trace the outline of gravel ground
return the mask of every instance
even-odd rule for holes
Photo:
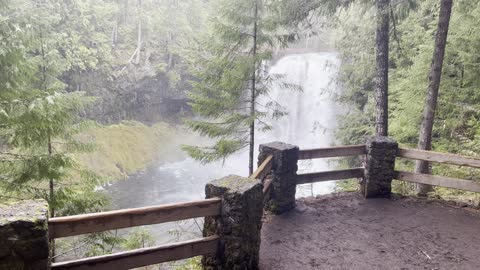
[[[474,209],[457,207],[440,202],[411,198],[381,199],[372,199],[366,200],[356,193],[344,193],[297,200],[297,208],[280,216],[266,216],[262,231],[262,242],[260,254],[260,270],[335,269],[361,270],[384,269],[411,269],[480,270],[480,212]]]

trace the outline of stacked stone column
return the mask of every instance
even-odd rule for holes
[[[395,160],[398,148],[398,143],[392,139],[385,137],[376,137],[367,140],[366,144],[367,152],[365,170],[365,177],[361,184],[361,193],[367,198],[389,196],[391,193],[391,184],[394,174]]]
[[[48,223],[47,220],[48,206],[45,201],[25,201],[7,206],[0,206],[0,270],[44,270],[49,269]]]
[[[260,145],[260,152],[258,162],[260,165],[269,155],[273,155],[272,176],[272,184],[270,190],[269,197],[264,208],[275,214],[281,214],[294,208],[295,204],[296,182],[298,165],[297,165],[299,154],[299,150],[298,146],[288,144],[280,142],[274,142]]]
[[[202,261],[203,269],[207,269],[218,270],[222,269],[241,270],[258,270],[259,260],[261,221],[263,213],[263,194],[262,190],[263,186],[260,180],[231,175],[211,182],[206,185],[206,198],[210,198],[217,197],[222,198],[221,215],[217,217],[206,217],[204,227],[204,236],[216,235],[220,236],[220,243],[216,254],[204,257]]]

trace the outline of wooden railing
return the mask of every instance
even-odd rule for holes
[[[327,148],[309,149],[299,150],[299,160],[314,159],[319,158],[342,157],[349,156],[366,155],[366,145],[352,145],[351,146],[331,147]],[[364,168],[362,167],[348,169],[327,171],[312,173],[298,174],[297,179],[297,184],[303,184],[335,180],[340,180],[354,178],[362,178],[364,175]]]
[[[51,239],[117,229],[175,221],[193,218],[220,215],[221,198],[208,199],[190,202],[112,211],[72,216],[53,218],[49,219],[49,234]],[[216,252],[218,241],[218,236],[212,236],[168,245],[138,249],[106,255],[63,262],[53,263],[51,268],[56,270],[63,269],[127,269],[155,264],[170,261],[184,259]]]
[[[351,145],[349,146],[344,146],[325,148],[310,149],[306,149],[300,150],[299,155],[299,160],[314,159],[320,158],[339,157],[349,156],[362,155],[366,154],[366,145]]]
[[[444,187],[476,192],[480,192],[480,183],[475,181],[433,175],[416,173],[401,171],[394,171],[394,178],[398,180]],[[413,149],[399,148],[396,157],[447,164],[480,168],[480,159],[466,156]],[[366,154],[366,145],[354,145],[348,146],[300,150],[299,155],[299,160],[322,158],[362,155]],[[360,178],[364,176],[364,168],[355,168],[302,174],[298,174],[297,180],[297,184],[303,184],[326,181],[347,179],[354,178]]]
[[[260,179],[260,180],[264,179],[267,175],[271,171],[273,162],[273,157],[274,156],[270,155],[260,164],[257,169],[249,178],[256,179]]]
[[[374,187],[383,182],[389,182],[387,188],[383,187],[376,194],[367,189],[366,197],[382,196],[390,193],[390,185],[392,172],[396,180],[433,185],[476,192],[480,192],[480,183],[475,181],[401,171],[393,171],[396,157],[480,168],[480,159],[464,156],[401,148],[397,150],[397,144],[393,141],[382,139],[380,148],[375,149],[375,144],[369,144],[368,155],[366,160],[367,172],[364,167],[299,174],[296,174],[296,146],[286,145],[291,148],[283,148],[285,144],[273,153],[279,156],[278,160],[271,155],[264,159],[257,169],[249,178],[260,180],[263,184],[263,207],[267,201],[276,207],[276,214],[280,214],[291,209],[290,201],[295,201],[295,192],[289,192],[295,189],[291,182],[298,184],[366,177],[366,181],[362,181],[363,187]],[[244,194],[237,202],[215,198],[189,202],[120,210],[64,217],[52,218],[48,220],[48,234],[51,239],[132,227],[162,223],[201,217],[213,217],[217,216],[228,217],[228,203],[248,207],[243,202],[258,196],[260,192],[255,183],[255,196],[250,198]],[[221,239],[222,231],[215,228],[205,235],[211,236],[172,244],[138,249],[106,255],[53,263],[50,268],[55,270],[66,269],[129,269],[202,255],[231,253],[225,257],[237,259],[235,253],[222,248],[219,241],[229,241],[228,237]],[[354,145],[348,146],[299,150],[298,160],[363,155],[367,154],[367,145]],[[235,239],[244,239],[239,241],[250,241],[249,231],[242,231]],[[273,181],[277,181],[275,187],[276,196],[269,196]],[[274,202],[286,202],[281,211],[279,205]],[[249,224],[252,224],[250,219],[239,218]],[[218,221],[208,218],[211,225]],[[254,206],[261,211],[260,202]],[[243,259],[247,253],[243,252],[239,258]],[[260,212],[257,222],[261,225]],[[376,162],[372,167],[369,160]],[[285,162],[285,164],[275,164],[275,162]],[[259,243],[257,248],[248,249],[258,251]],[[253,253],[252,258],[259,255]],[[377,162],[384,163],[378,166]],[[246,181],[247,185],[252,181]],[[215,196],[221,196],[214,192]]]
[[[105,270],[109,270],[113,269],[117,270],[130,269],[175,260],[179,260],[212,253],[216,252],[219,239],[217,235],[208,237],[161,246],[138,249],[106,255],[65,262],[53,263],[51,268],[57,270],[86,269]]]
[[[216,198],[189,202],[120,210],[63,217],[49,218],[49,237],[52,239],[125,228],[176,221],[194,218],[220,215],[221,207],[221,198]],[[138,249],[106,255],[61,262],[53,263],[51,269],[57,270],[70,269],[128,269],[177,260],[189,258],[196,256],[216,253],[219,237],[215,235],[207,237],[172,244]],[[271,171],[273,158],[270,154],[250,177],[251,178],[263,180]],[[266,179],[264,189],[265,194],[268,190],[272,179]]]
[[[49,220],[49,234],[51,239],[124,228],[168,222],[200,217],[221,215],[222,200],[217,198],[202,200],[190,202],[112,211],[65,217],[53,218]],[[63,269],[126,269],[140,267],[159,263],[215,253],[221,237],[214,235],[208,237],[160,246],[138,249],[107,255],[62,262],[53,263],[51,268],[56,270]],[[394,178],[399,180],[478,192],[480,192],[480,183],[473,181],[446,177],[400,171],[394,171]],[[480,168],[480,159],[458,155],[447,154],[434,152],[400,148],[397,153],[397,157]],[[363,155],[367,154],[366,144],[348,146],[299,150],[299,160]],[[304,184],[308,183],[364,177],[365,171],[363,167],[347,169],[298,174],[296,180],[296,184]],[[270,175],[274,162],[272,154],[262,162],[258,168],[249,178],[259,179],[264,183],[263,194],[269,193],[273,179]]]
[[[270,155],[260,164],[257,169],[249,178],[262,180],[262,181],[264,185],[263,189],[263,193],[266,194],[269,190],[272,182],[272,178],[266,178],[271,171],[272,169],[273,161],[273,157],[274,156]]]
[[[404,181],[451,188],[475,192],[480,192],[480,183],[474,181],[426,174],[422,174],[402,171],[395,171],[395,179]],[[480,159],[459,155],[412,149],[399,148],[397,157],[418,160],[463,166],[466,166],[476,168],[480,168]]]
[[[50,238],[58,238],[117,229],[169,222],[193,218],[219,215],[221,199],[215,198],[213,199],[202,200],[185,203],[169,204],[163,205],[129,209],[125,209],[113,211],[54,218],[49,220],[49,232]]]
[[[297,178],[297,184],[304,184],[316,182],[320,182],[336,180],[340,180],[354,178],[362,178],[364,175],[364,168],[360,167],[356,168],[339,170],[326,171],[314,173],[299,174]]]

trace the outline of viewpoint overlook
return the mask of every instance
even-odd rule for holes
[[[476,270],[480,269],[480,51],[480,0],[129,0],[0,0],[0,270],[116,270],[131,269],[154,270]]]

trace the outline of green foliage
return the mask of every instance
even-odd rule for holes
[[[11,14],[12,10],[9,2],[2,1],[0,4],[0,41],[2,45],[0,48],[0,97],[4,100],[10,100],[15,97],[15,91],[28,77],[31,70],[25,62],[25,50],[28,45],[29,39],[22,28],[25,28],[24,18],[15,14]]]
[[[199,52],[194,66],[194,74],[197,79],[193,84],[193,89],[189,92],[192,108],[202,118],[186,122],[195,131],[204,136],[214,139],[215,143],[210,147],[185,146],[184,149],[193,157],[204,162],[209,162],[225,158],[250,144],[250,127],[254,124],[259,124],[259,129],[269,129],[270,125],[264,120],[278,117],[284,114],[281,106],[273,100],[263,104],[258,100],[268,98],[269,91],[274,86],[298,90],[298,86],[282,82],[282,76],[268,74],[264,69],[264,63],[271,58],[273,49],[295,39],[295,35],[288,25],[282,25],[279,15],[282,1],[277,2],[257,0],[229,1],[222,0],[216,2],[209,24],[209,30],[202,42],[204,49]]]
[[[104,232],[88,234],[83,240],[83,241],[88,244],[87,249],[84,256],[88,257],[97,256],[108,254],[110,254],[123,243],[125,239],[119,236],[117,231],[108,231]]]
[[[30,198],[43,198],[47,200],[53,213],[55,209],[71,213],[75,210],[92,210],[105,203],[105,199],[101,195],[97,200],[81,201],[92,197],[94,185],[98,184],[98,178],[87,171],[73,159],[72,153],[90,151],[94,148],[91,144],[77,141],[74,137],[86,128],[91,127],[95,123],[82,120],[79,116],[93,99],[80,92],[69,93],[63,90],[65,85],[62,81],[62,76],[72,64],[68,61],[67,48],[60,43],[65,39],[55,27],[62,24],[60,16],[56,16],[53,10],[61,9],[66,3],[55,1],[47,1],[34,3],[27,1],[20,1],[1,13],[5,19],[4,32],[13,31],[16,42],[11,41],[9,35],[0,37],[5,40],[5,55],[9,55],[0,67],[15,72],[5,72],[7,78],[1,93],[9,93],[0,96],[0,139],[4,145],[0,157],[0,173],[1,177],[0,188],[11,195]],[[84,181],[74,184],[69,179],[82,175]],[[32,18],[38,19],[34,25],[29,23]],[[85,194],[79,197],[77,192]],[[72,204],[78,202],[77,207]]]
[[[52,95],[41,93],[45,98],[38,97],[32,100],[22,100],[22,105],[17,105],[15,109],[1,115],[0,119],[4,126],[0,134],[2,139],[8,146],[7,152],[3,153],[0,163],[3,177],[2,186],[6,191],[15,193],[20,192],[24,195],[28,194],[33,197],[46,199],[52,208],[61,208],[66,204],[71,204],[70,195],[74,194],[75,187],[60,183],[78,174],[82,174],[84,169],[72,158],[71,153],[82,151],[90,151],[93,145],[81,143],[74,138],[76,134],[92,124],[87,122],[78,122],[77,115],[79,110],[83,108],[85,101],[80,93],[65,94],[57,92]],[[78,183],[78,187],[82,186],[92,190],[94,184],[98,184],[96,177],[85,177],[83,183]],[[51,195],[51,190],[47,189],[49,180],[58,184],[55,197]]]
[[[128,250],[149,247],[155,245],[155,239],[151,232],[148,229],[142,227],[131,230],[125,240],[122,244],[123,247]]]
[[[338,10],[337,41],[336,45],[340,52],[339,56],[342,63],[339,70],[338,78],[342,91],[337,97],[338,101],[348,105],[349,111],[340,117],[339,122],[339,129],[336,135],[339,139],[340,143],[345,145],[358,143],[364,140],[365,137],[374,134],[374,123],[375,119],[373,102],[374,98],[373,89],[373,82],[375,63],[374,41],[375,29],[374,21],[375,9],[370,5],[365,6],[363,3],[354,3],[346,9]]]
[[[201,262],[201,258],[202,257],[198,256],[185,260],[185,261],[180,263],[180,265],[174,267],[175,270],[200,270],[202,269]]]
[[[480,1],[458,1],[454,4],[450,26],[440,90],[439,102],[436,113],[433,135],[433,149],[437,151],[464,154],[474,156],[478,154],[479,108],[479,66],[480,44],[478,35],[472,34],[479,31]],[[416,147],[428,81],[428,74],[432,60],[434,40],[438,22],[439,2],[435,0],[427,1],[409,1],[393,6],[392,10],[394,26],[391,33],[389,101],[390,121],[390,135],[407,147]],[[356,4],[338,14],[337,24],[338,39],[337,44],[342,62],[339,81],[344,88],[338,99],[349,106],[350,110],[341,120],[337,134],[342,144],[359,143],[373,131],[373,109],[374,99],[372,93],[374,58],[373,43],[375,37],[372,3]],[[433,173],[438,174],[475,180],[479,174],[469,169],[447,166],[433,165]],[[409,194],[409,185],[395,184],[395,189]],[[412,163],[400,162],[396,165],[407,170],[412,170]],[[438,194],[447,194],[441,189],[437,189]]]
[[[0,15],[0,38],[2,45],[0,52],[0,132],[2,143],[1,164],[2,188],[10,192],[9,196],[44,198],[55,201],[57,213],[71,213],[75,210],[87,211],[86,202],[80,202],[81,196],[73,199],[77,192],[91,199],[94,186],[101,184],[98,177],[88,172],[84,165],[91,167],[84,157],[94,149],[90,141],[96,136],[85,136],[94,124],[81,118],[93,109],[89,105],[95,100],[78,89],[84,89],[97,94],[103,90],[87,88],[93,75],[103,77],[107,84],[125,65],[125,61],[116,62],[130,55],[136,43],[138,19],[143,21],[143,41],[142,58],[151,57],[164,64],[164,71],[173,85],[185,80],[182,76],[186,67],[180,64],[180,54],[189,50],[197,28],[202,26],[202,18],[206,4],[201,0],[181,1],[142,1],[142,6],[131,3],[138,1],[96,1],[90,0],[56,1],[50,0],[42,1],[20,0],[14,2],[2,1]],[[127,173],[143,168],[147,163],[155,158],[151,150],[146,155],[144,148],[158,146],[156,134],[160,129],[147,130],[147,142],[138,151],[142,156],[134,161],[113,151],[111,156],[115,172],[106,176],[111,180],[113,176],[120,178]],[[55,181],[56,196],[49,196],[49,181]],[[98,211],[94,204],[103,205],[101,201],[93,200],[88,211]],[[104,141],[108,140],[102,132],[95,132]],[[127,136],[135,136],[132,131],[127,131]],[[80,204],[76,208],[71,202]],[[60,207],[66,207],[64,212]],[[116,32],[116,37],[111,36]]]
[[[125,90],[136,89],[134,85],[144,78],[159,77],[166,83],[161,92],[151,94],[161,96],[165,95],[165,88],[172,93],[184,96],[184,91],[189,88],[188,79],[189,58],[195,47],[197,34],[204,26],[208,3],[202,0],[173,1],[169,0],[125,0],[119,1],[101,0],[43,1],[19,0],[14,2],[4,1],[0,13],[0,37],[2,41],[2,48],[0,52],[0,63],[1,67],[0,84],[5,84],[0,95],[7,95],[6,89],[14,87],[16,82],[29,80],[38,89],[45,91],[47,86],[50,90],[84,91],[89,95],[103,97],[97,101],[102,108],[95,108],[85,113],[89,116],[101,114],[103,120],[111,121],[111,118],[120,118],[116,114],[128,109],[115,107],[117,103],[132,102]],[[140,23],[141,33],[140,51],[135,54]],[[16,61],[15,65],[9,66],[9,59],[23,58],[27,61]]]

